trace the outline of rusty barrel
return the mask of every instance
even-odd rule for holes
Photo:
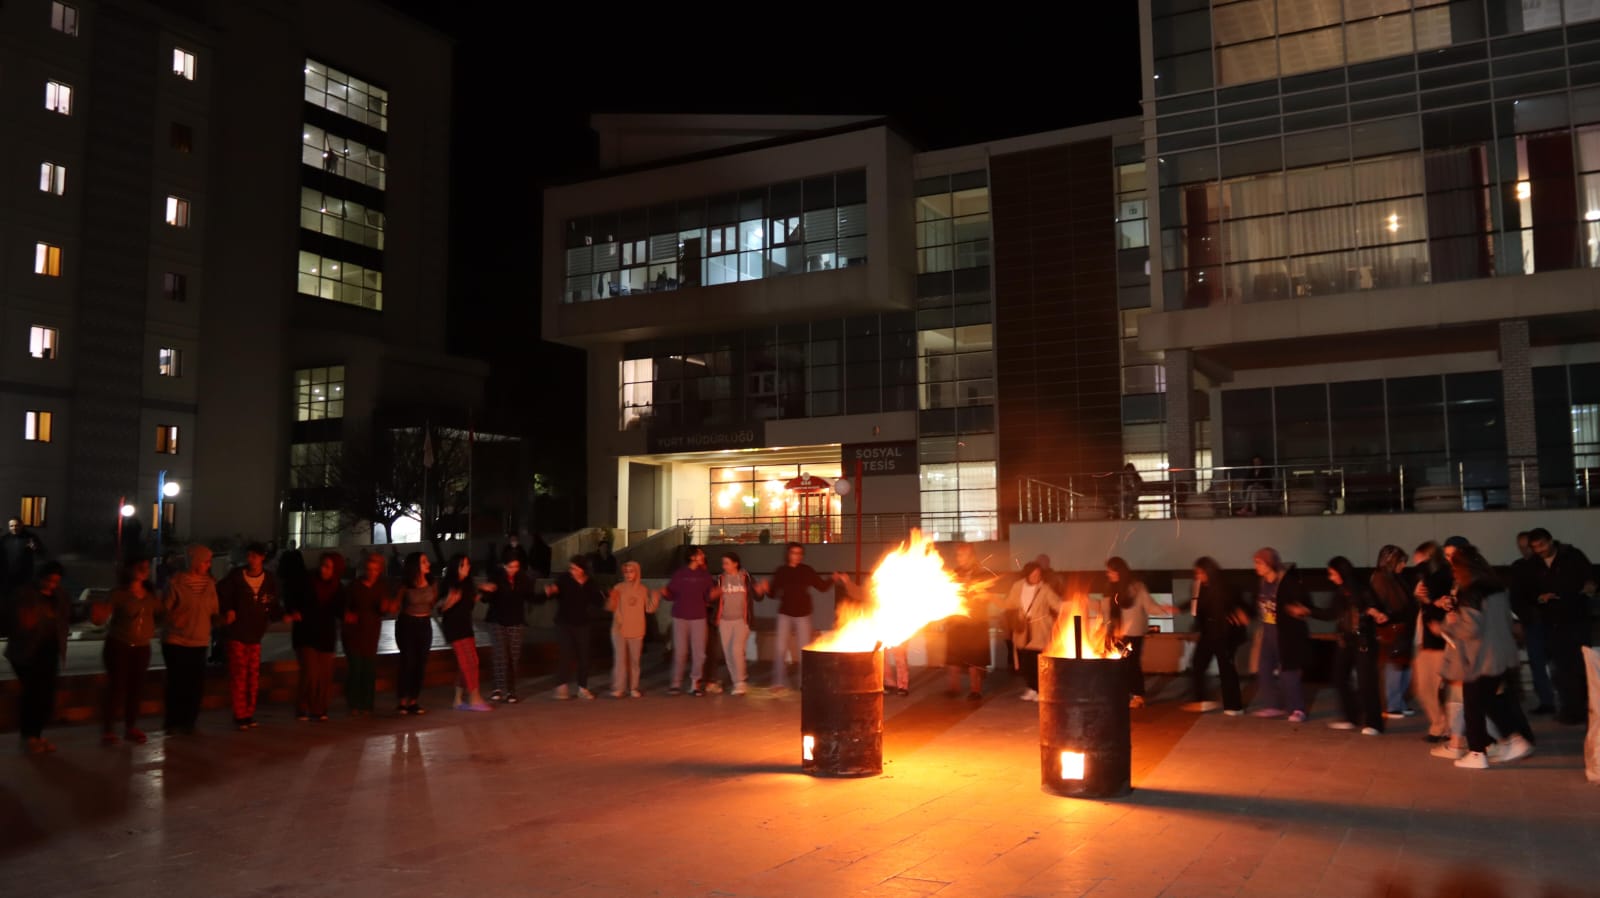
[[[1131,790],[1131,736],[1128,682],[1124,659],[1068,659],[1039,656],[1039,693],[1041,780],[1043,789],[1061,795],[1086,798],[1111,798],[1127,795]]]
[[[883,652],[837,652],[805,649],[802,653],[801,750],[803,772],[816,776],[847,777],[882,774],[883,720]]]

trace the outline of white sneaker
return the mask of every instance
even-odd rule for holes
[[[568,700],[570,697],[570,691],[568,685],[564,684],[556,688],[553,695],[554,700]]]
[[[1430,754],[1434,757],[1451,760],[1458,760],[1464,757],[1468,753],[1463,749],[1454,747],[1447,745],[1439,745],[1430,750]]]
[[[1485,753],[1481,752],[1471,752],[1454,761],[1454,766],[1466,769],[1488,769],[1490,765]]]
[[[1228,709],[1223,711],[1223,715],[1230,717],[1242,717],[1245,712],[1241,709]]]
[[[578,691],[578,698],[585,700],[593,700],[595,697],[591,691],[581,686]]]
[[[625,693],[621,690],[612,690],[609,694],[616,699],[620,699],[624,697]]]
[[[1340,720],[1331,722],[1327,725],[1330,729],[1344,731],[1352,730],[1356,728],[1354,723],[1347,721]]]
[[[1381,735],[1381,731],[1376,728],[1368,726],[1370,727],[1363,727],[1360,731],[1361,735],[1368,736],[1376,736]]]
[[[1038,693],[1034,689],[1028,688],[1018,697],[1024,701],[1038,701]]]
[[[634,689],[629,692],[630,698],[637,699],[642,698],[642,693],[639,689]]]
[[[739,683],[734,685],[731,691],[731,694],[737,696],[742,696],[748,694],[748,689],[746,683]]]
[[[1500,749],[1491,755],[1491,760],[1500,763],[1507,763],[1524,758],[1534,753],[1534,745],[1525,738],[1519,734],[1514,734],[1505,742],[1491,747]]]
[[[1182,708],[1186,711],[1202,713],[1216,710],[1221,707],[1221,703],[1214,701],[1198,701],[1184,704]]]
[[[704,691],[710,694],[722,694],[724,690],[719,681],[711,681],[704,686]]]

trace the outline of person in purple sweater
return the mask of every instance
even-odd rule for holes
[[[703,677],[706,656],[708,605],[721,592],[715,588],[715,580],[706,568],[706,554],[699,546],[689,546],[688,563],[674,574],[662,591],[662,598],[673,603],[673,671],[669,695],[682,694],[685,665],[692,658],[690,669],[690,688],[695,696],[705,695]]]

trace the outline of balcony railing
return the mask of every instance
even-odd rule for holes
[[[1226,517],[1473,511],[1512,507],[1543,508],[1592,507],[1595,488],[1600,488],[1600,469],[1586,468],[1576,471],[1572,485],[1540,485],[1537,465],[1531,461],[1494,464],[1490,470],[1507,472],[1510,483],[1495,482],[1464,462],[1447,467],[1448,483],[1419,483],[1416,471],[1405,466],[1331,465],[1224,466],[1166,470],[1164,479],[1149,479],[1123,471],[1071,475],[1061,484],[1024,476],[1017,481],[1017,521],[1027,523],[1121,519],[1198,519]],[[1440,478],[1440,465],[1429,470]]]
[[[685,517],[676,522],[685,529],[689,542],[702,545],[755,544],[797,542],[804,544],[855,543],[857,536],[857,521],[854,513],[828,516],[757,516],[733,518]],[[998,514],[993,511],[936,512],[867,512],[862,514],[859,527],[861,542],[887,545],[905,540],[912,529],[919,528],[933,539],[979,541],[997,538]]]

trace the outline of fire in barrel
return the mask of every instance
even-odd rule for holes
[[[1131,730],[1124,650],[1108,641],[1102,628],[1087,628],[1082,616],[1061,616],[1049,650],[1039,657],[1039,687],[1041,779],[1043,789],[1061,795],[1086,798],[1109,798],[1127,795],[1131,789]]]
[[[872,573],[863,596],[852,587],[853,601],[841,607],[837,628],[821,636],[802,651],[801,756],[803,772],[818,776],[871,776],[883,772],[883,657],[885,649],[903,644],[929,623],[960,613],[963,608],[962,586],[946,569],[933,543],[914,530],[909,540],[884,557]]]

